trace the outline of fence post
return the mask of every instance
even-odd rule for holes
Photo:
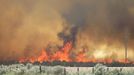
[[[66,68],[64,66],[64,75],[66,75]]]
[[[94,73],[94,66],[92,69],[92,73]]]
[[[39,66],[40,74],[42,71],[41,65]]]
[[[109,68],[107,68],[107,71],[109,71]]]
[[[77,75],[79,75],[79,66],[77,69]]]
[[[122,68],[120,68],[120,73],[122,70]]]

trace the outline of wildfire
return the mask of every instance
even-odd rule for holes
[[[76,58],[76,61],[81,62],[89,62],[89,60],[86,56],[85,54],[86,50],[83,50],[79,52]]]
[[[91,62],[96,63],[97,62],[110,63],[114,62],[114,61],[122,63],[131,63],[127,60],[128,61],[124,60],[114,60],[110,58],[98,59],[94,57],[93,58],[89,58],[86,56],[86,52],[88,52],[84,49],[79,52],[78,51],[78,55],[77,53],[76,56],[73,60],[70,56],[70,53],[72,49],[72,42],[67,42],[62,48],[52,55],[48,55],[47,51],[43,49],[41,51],[40,55],[35,57],[34,55],[34,57],[20,58],[19,61],[20,63],[27,62],[32,62],[30,63],[39,62],[41,63],[46,62],[60,61],[63,62],[61,61],[70,62]]]
[[[19,61],[20,62],[29,62],[33,63],[37,61],[38,62],[42,63],[44,61],[49,61],[50,62],[58,60],[59,61],[63,61],[70,62],[71,61],[69,53],[72,47],[72,42],[69,42],[65,44],[61,49],[62,50],[57,51],[54,55],[50,55],[50,57],[47,53],[46,50],[42,50],[39,56],[37,57],[24,58],[20,58]]]

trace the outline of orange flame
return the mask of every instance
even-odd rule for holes
[[[24,58],[20,58],[19,61],[20,62],[29,62],[33,63],[36,62],[36,61],[41,63],[45,61],[50,61],[48,62],[53,61],[57,61],[55,60],[63,61],[70,62],[71,60],[69,56],[69,53],[72,48],[72,42],[67,42],[69,43],[66,43],[62,49],[58,51],[53,55],[49,56],[48,55],[46,51],[47,50],[42,50],[41,54],[37,57]],[[50,58],[50,59],[49,60],[49,58]]]
[[[21,63],[26,62],[32,62],[30,63],[38,62],[42,63],[47,61],[48,62],[58,61],[56,60],[60,61],[73,62],[91,62],[96,63],[97,62],[110,63],[114,62],[114,61],[122,63],[131,63],[127,60],[128,61],[124,60],[114,60],[109,58],[103,59],[97,59],[93,57],[92,59],[87,57],[85,53],[87,52],[84,48],[82,51],[78,52],[79,53],[75,55],[77,56],[73,59],[70,57],[70,53],[71,51],[69,50],[72,50],[72,42],[69,42],[65,44],[61,49],[62,50],[58,50],[55,54],[51,55],[47,55],[49,54],[45,51],[47,50],[41,50],[41,52],[39,56],[35,57],[23,58],[19,59],[20,64]]]
[[[69,53],[72,47],[72,42],[67,42],[69,43],[66,43],[62,49],[60,50],[62,51],[57,51],[52,57],[52,61],[57,60],[63,61],[67,61],[67,62],[71,61],[69,55]]]
[[[45,50],[42,50],[41,54],[37,59],[38,62],[42,63],[43,61],[47,61],[48,60],[48,56]]]
[[[89,62],[89,59],[86,57],[85,52],[87,51],[83,50],[79,52],[76,58],[76,61],[79,62]]]

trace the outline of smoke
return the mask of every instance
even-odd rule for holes
[[[88,7],[87,7],[82,3],[80,2],[82,1],[75,1],[71,7],[68,11],[69,12],[61,13],[61,14],[65,19],[67,23],[69,26],[69,28],[68,29],[64,28],[65,30],[60,33],[59,36],[63,38],[65,41],[66,44],[66,41],[72,41],[73,42],[73,46],[76,46],[75,42],[76,44],[76,39],[79,29],[80,29],[84,26],[82,25],[85,25],[87,17],[86,15],[89,15],[87,14],[89,10]],[[66,30],[69,31],[69,35],[67,35],[65,34]]]
[[[67,1],[61,0],[28,0],[30,1],[24,0],[11,0],[13,1],[7,0],[1,0],[0,3],[0,55],[0,59],[3,60],[12,60],[25,56],[34,56],[38,55],[41,49],[51,47],[51,53],[59,49],[56,48],[62,47],[62,45],[69,41],[73,41],[74,50],[76,53],[82,49],[86,49],[87,50],[86,55],[90,58],[94,57],[97,58],[96,54],[100,54],[99,56],[103,58],[107,57],[115,59],[124,59],[124,39],[126,35],[126,30],[129,30],[127,31],[128,41],[128,56],[130,60],[133,60],[134,56],[134,46],[133,48],[134,40],[134,21],[133,23],[134,17],[134,1],[130,0],[100,0],[102,1],[94,0],[65,0]],[[117,56],[118,57],[113,57],[113,56]]]
[[[49,4],[45,3],[47,1],[36,1],[36,0],[31,3],[31,0],[30,2],[25,0],[26,1],[20,1],[16,0],[12,1],[4,1],[4,0],[0,2],[1,8],[1,12],[0,12],[2,17],[0,19],[0,37],[1,35],[0,41],[0,45],[1,55],[0,53],[1,60],[11,60],[17,57],[26,56],[37,55],[40,49],[47,46],[50,43],[57,44],[55,45],[60,45],[62,41],[60,40],[59,39],[57,35],[62,29],[62,22],[63,20],[59,13],[51,8],[51,6],[49,9]],[[46,4],[48,5],[43,5]]]

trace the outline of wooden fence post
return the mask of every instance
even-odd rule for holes
[[[66,68],[64,68],[64,75],[66,75]]]
[[[79,66],[77,69],[77,75],[79,75]]]
[[[94,66],[92,69],[92,73],[94,73]]]

